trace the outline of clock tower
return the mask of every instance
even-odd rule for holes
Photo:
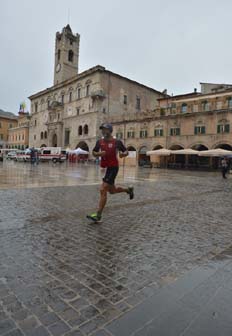
[[[61,33],[59,32],[56,33],[55,52],[54,76],[54,85],[58,84],[74,76],[78,73],[79,53],[79,47],[80,35],[78,34],[74,35],[69,24],[63,28]]]

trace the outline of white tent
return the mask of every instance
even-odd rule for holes
[[[72,153],[77,155],[84,154],[89,154],[89,152],[82,149],[78,147],[78,148],[72,151]]]
[[[173,150],[172,149],[171,154],[186,155],[198,155],[199,153],[199,151],[191,149],[191,148],[187,149]]]
[[[203,151],[199,151],[199,156],[214,157],[220,157],[232,155],[232,151],[226,150],[219,148],[217,149],[215,149]]]
[[[163,156],[169,156],[171,154],[171,150],[165,149],[166,148],[161,148],[161,149],[149,151],[146,152],[146,155],[150,155]]]

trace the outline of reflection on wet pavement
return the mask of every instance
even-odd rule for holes
[[[135,185],[136,197],[133,201],[129,201],[127,195],[117,195],[109,197],[109,202],[105,212],[102,225],[89,225],[85,218],[86,213],[95,209],[98,199],[98,191],[102,173],[98,166],[89,165],[49,165],[45,163],[35,167],[23,163],[5,162],[0,166],[0,194],[1,206],[0,239],[0,334],[19,335],[109,335],[107,330],[96,333],[109,322],[125,313],[168,284],[179,278],[187,271],[212,259],[231,245],[231,199],[232,185],[230,180],[223,181],[219,173],[178,172],[144,169],[122,168],[117,182]]]

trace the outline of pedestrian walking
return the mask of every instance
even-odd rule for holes
[[[103,138],[97,141],[95,146],[93,150],[93,155],[97,158],[101,158],[100,164],[102,168],[106,168],[105,176],[103,177],[103,181],[100,190],[100,197],[99,206],[97,212],[87,216],[87,218],[95,222],[101,221],[102,213],[107,201],[107,193],[113,194],[122,193],[127,193],[132,201],[134,197],[134,188],[132,187],[124,188],[115,186],[115,180],[119,170],[119,163],[117,157],[118,153],[120,158],[126,157],[128,154],[128,152],[121,140],[117,140],[112,136],[113,128],[111,124],[104,123],[100,127],[102,134]]]
[[[224,157],[221,162],[222,173],[222,177],[225,179],[227,178],[226,175],[226,174],[228,171],[228,163],[227,158]]]
[[[34,165],[36,161],[36,154],[34,146],[33,148],[32,146],[30,154],[31,164]]]

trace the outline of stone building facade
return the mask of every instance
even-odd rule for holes
[[[158,107],[158,99],[166,96],[162,93],[153,89],[108,70],[101,66],[97,66],[78,74],[79,35],[73,35],[69,25],[63,29],[61,33],[56,33],[54,85],[47,89],[37,93],[29,97],[31,101],[31,112],[30,133],[29,140],[30,146],[39,147],[43,145],[50,146],[59,146],[70,149],[78,147],[91,151],[97,139],[100,135],[99,131],[99,127],[102,122],[110,122],[117,118],[123,120],[129,117],[135,117],[153,110]]]
[[[29,145],[29,130],[30,118],[29,113],[25,112],[19,112],[18,121],[16,125],[8,130],[8,148],[26,149]]]
[[[8,135],[9,129],[10,129],[16,126],[18,122],[17,119],[18,119],[17,116],[10,112],[6,112],[2,110],[0,110],[0,148],[7,148],[8,146]]]
[[[167,96],[158,100],[160,105],[153,110],[151,110],[146,114],[140,114],[138,118],[128,117],[123,121],[115,117],[114,124],[115,133],[120,135],[124,140],[126,144],[135,154],[132,161],[130,158],[126,161],[136,164],[141,159],[149,160],[145,153],[150,150],[165,148],[174,150],[179,149],[190,148],[198,150],[204,150],[218,148],[222,148],[232,150],[232,86],[228,85],[201,83],[201,92],[195,91],[191,93],[177,96]]]

